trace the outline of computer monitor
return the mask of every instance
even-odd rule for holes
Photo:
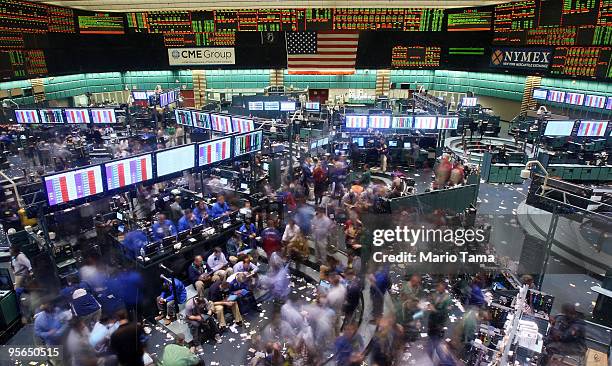
[[[210,118],[208,113],[204,112],[193,111],[192,114],[193,126],[198,128],[209,129],[211,128],[210,123]]]
[[[243,190],[247,190],[248,188],[248,184],[244,183],[240,183],[240,189]]]
[[[92,118],[92,122],[95,124],[112,124],[117,123],[116,113],[114,109],[91,109],[90,111]]]
[[[72,170],[65,172],[49,175],[43,178],[49,206],[64,204],[68,202],[78,200],[104,192],[104,191],[101,165]]]
[[[345,128],[360,129],[366,129],[368,126],[368,116],[366,115],[346,115],[345,118]]]
[[[581,121],[578,129],[577,136],[582,137],[604,137],[608,126],[608,121]]]
[[[250,101],[252,102],[248,102],[248,109],[252,111],[263,111],[264,109],[264,105],[263,101]]]
[[[247,132],[253,131],[255,128],[254,122],[252,119],[239,117],[232,117],[232,128],[234,133],[238,133]]]
[[[62,109],[39,109],[40,119],[43,124],[61,124],[65,123],[65,117]]]
[[[71,124],[89,124],[91,121],[89,111],[88,109],[65,109],[64,111],[66,118],[66,123]]]
[[[610,110],[612,110],[612,97],[608,97],[607,100],[606,104],[605,109]]]
[[[567,92],[565,98],[565,103],[568,104],[574,105],[581,106],[584,104],[584,100],[585,94],[581,93],[579,93]]]
[[[177,241],[182,241],[188,238],[190,234],[190,230],[186,230],[179,232],[177,236]]]
[[[357,138],[353,138],[352,141],[353,143],[357,144],[358,147],[364,147],[365,144],[364,139],[363,137],[359,137]]]
[[[292,112],[295,111],[296,107],[296,103],[292,101],[281,101],[280,104],[280,111]]]
[[[189,110],[177,109],[175,111],[175,119],[177,124],[187,126],[194,126],[192,111]]]
[[[413,128],[413,118],[410,116],[394,116],[392,119],[391,128],[398,129],[409,129]]]
[[[233,153],[234,157],[236,157],[250,153],[260,151],[262,147],[263,137],[262,130],[258,130],[250,132],[243,134],[234,136],[234,148]]]
[[[15,110],[16,122],[20,124],[35,124],[40,123],[40,117],[37,110]]]
[[[148,244],[144,246],[145,257],[146,256],[150,256],[154,254],[158,251],[159,247],[158,243],[148,243]]]
[[[107,190],[111,190],[129,186],[149,180],[154,178],[153,173],[152,154],[148,153],[143,155],[109,162],[103,164],[103,168],[106,176],[106,184]]]
[[[546,127],[544,133],[545,136],[570,136],[573,130],[574,125],[576,121],[557,121],[551,120],[547,122]]]
[[[162,239],[162,245],[164,248],[173,246],[176,242],[177,239],[176,236],[167,236]]]
[[[122,221],[124,216],[123,213],[119,212],[116,212],[116,216],[117,220],[118,220]]]
[[[220,183],[223,185],[227,185],[228,183],[228,182],[227,178],[220,178]]]
[[[320,109],[320,103],[318,102],[306,102],[305,107],[306,110],[309,111],[319,111]]]
[[[264,104],[264,110],[269,111],[277,111],[280,109],[280,105],[279,101],[265,101]]]
[[[147,92],[143,91],[132,91],[132,95],[134,100],[147,100],[148,98]]]
[[[387,129],[391,127],[391,116],[385,115],[370,115],[369,118],[369,128],[378,129]]]
[[[263,163],[262,166],[263,170],[265,171],[269,171],[269,163]]]
[[[389,148],[390,147],[397,147],[398,145],[398,141],[395,140],[392,140],[388,141]]]
[[[198,144],[198,166],[201,167],[218,162],[231,158],[231,138],[229,137],[219,139],[205,142]]]
[[[535,90],[534,88],[532,93],[533,99],[542,100],[546,100],[548,95],[548,90],[546,89],[542,89],[536,88]]]
[[[461,105],[464,107],[473,107],[477,105],[477,98],[475,97],[463,97],[462,100]]]
[[[204,225],[202,224],[198,225],[197,225],[191,228],[191,235],[194,236],[199,234],[203,231],[204,227]]]
[[[454,116],[440,116],[438,117],[437,118],[437,129],[444,130],[453,130],[457,129],[458,125],[459,118]]]
[[[195,164],[195,144],[191,144],[156,152],[155,156],[157,177],[161,177],[182,172],[182,171],[194,168]]]
[[[605,108],[606,101],[606,97],[604,96],[592,95],[588,95],[585,97],[585,101],[584,106],[589,107],[601,109]]]
[[[437,120],[435,116],[417,116],[415,117],[414,118],[414,128],[416,129],[435,130],[436,128],[436,120]]]
[[[563,103],[565,100],[565,91],[549,90],[547,100],[552,102]]]
[[[409,142],[404,142],[404,149],[411,149],[411,143]]]
[[[233,133],[231,121],[231,117],[226,115],[214,114],[210,114],[210,119],[211,129],[214,131],[228,133]]]

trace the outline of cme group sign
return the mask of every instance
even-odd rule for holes
[[[198,65],[231,65],[235,64],[235,48],[218,48],[172,48],[168,49],[169,66]]]

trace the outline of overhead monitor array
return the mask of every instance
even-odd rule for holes
[[[345,127],[348,129],[408,129],[435,130],[453,130],[458,128],[459,120],[459,116],[401,116],[379,115],[345,115]]]
[[[600,95],[565,91],[540,88],[535,88],[532,92],[533,99],[563,104],[570,106],[583,106],[591,108],[612,110],[612,97]]]
[[[42,109],[18,109],[14,110],[15,116],[15,121],[19,124],[87,124],[91,123],[98,124],[114,124],[118,122],[115,109],[105,108],[44,108]]]
[[[568,137],[572,136],[577,137],[605,137],[609,135],[608,129],[609,121],[593,120],[580,120],[579,122],[572,120],[548,120],[546,124],[543,135],[553,137]]]
[[[43,178],[48,203],[51,208],[63,207],[66,203],[76,203],[103,193],[129,189],[136,184],[161,179],[168,179],[178,176],[184,171],[205,168],[217,163],[260,151],[262,147],[263,136],[261,130],[248,132],[194,144],[187,144],[172,148],[122,159],[115,160],[91,166],[48,175]]]

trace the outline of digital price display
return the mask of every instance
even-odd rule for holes
[[[15,114],[17,123],[22,124],[35,124],[40,123],[40,120],[39,115],[37,110],[15,110]]]
[[[590,95],[586,95],[585,100],[584,106],[602,109],[605,107],[606,99],[606,97],[604,96]]]
[[[572,132],[574,127],[575,121],[553,121],[549,120],[546,125],[544,133],[545,136],[570,136]]]
[[[198,47],[221,46],[236,46],[236,32],[232,31],[227,31],[223,32],[202,32],[181,34],[171,33],[163,33],[164,41],[164,46],[169,48],[176,47]]]
[[[414,128],[416,129],[435,130],[436,128],[436,120],[437,120],[435,116],[415,116],[414,119]]]
[[[210,141],[198,144],[198,166],[201,167],[218,162],[231,158],[231,138],[226,138],[220,139],[218,140]]]
[[[548,94],[548,90],[546,89],[533,89],[533,93],[532,96],[534,99],[543,100],[547,100]]]
[[[62,109],[39,109],[40,119],[43,124],[61,124],[65,123],[64,113],[63,113]]]
[[[188,145],[184,145],[180,147],[169,149],[156,152],[155,160],[156,162],[156,177],[161,177],[181,172],[184,170],[192,169],[195,165],[195,144],[190,144]]]
[[[90,117],[89,110],[85,109],[65,109],[66,123],[71,124],[88,124],[91,122]]]
[[[193,122],[193,126],[196,127],[206,129],[210,129],[210,118],[208,113],[202,112],[198,112],[194,111],[192,112]]]
[[[409,129],[413,128],[413,118],[408,116],[393,116],[392,121],[391,128],[398,129]]]
[[[74,20],[74,13],[72,9],[57,6],[47,5],[48,17],[48,28],[49,32],[56,33],[76,33],[76,26]]]
[[[81,16],[80,14],[77,18],[78,20],[79,33],[84,34],[125,34],[123,16],[115,16],[110,13],[99,13],[94,15]]]
[[[396,46],[392,48],[391,66],[397,68],[408,68],[419,67],[423,68],[436,67],[440,67],[440,62],[441,48],[434,46]]]
[[[134,100],[148,100],[148,96],[147,92],[143,91],[133,91],[132,94]]]
[[[114,109],[90,109],[93,124],[110,124],[117,123],[116,114]]]
[[[186,11],[161,11],[159,12],[147,12],[145,20],[141,23],[146,24],[149,33],[192,33],[192,17],[191,19],[192,12]],[[127,22],[130,22],[129,17]]]
[[[175,115],[176,123],[180,125],[189,126],[194,126],[192,111],[189,110],[175,109]]]
[[[280,111],[291,112],[295,111],[296,109],[296,103],[292,101],[281,101],[280,104]]]
[[[484,11],[476,9],[467,9],[457,12],[449,9],[447,16],[447,31],[490,31],[492,26],[492,11]]]
[[[578,38],[578,29],[575,27],[566,27],[557,26],[553,27],[543,27],[527,30],[526,41],[526,45],[543,45],[547,46],[556,45],[572,45],[576,44]],[[591,43],[589,40],[587,44]],[[592,35],[590,37],[592,40]]]
[[[345,118],[345,127],[347,128],[351,128],[366,129],[368,125],[368,116],[366,115],[346,115]]]
[[[48,19],[47,8],[45,4],[40,3],[15,0],[2,0],[0,8],[0,31],[31,33],[45,33],[48,29]]]
[[[278,101],[268,101],[264,102],[264,110],[269,111],[277,111],[280,109],[280,105]]]
[[[477,98],[475,97],[464,97],[463,99],[462,97],[461,105],[465,107],[475,107],[477,104]]]
[[[231,117],[232,123],[232,128],[234,133],[240,133],[253,131],[255,129],[254,122],[252,119],[236,117]]]
[[[308,111],[319,111],[320,109],[320,103],[318,102],[306,102],[305,105],[305,109]]]
[[[103,186],[102,171],[100,165],[89,167],[56,174],[44,177],[44,182],[47,194],[47,199],[49,206],[54,206],[102,193],[104,189]]]
[[[607,129],[608,121],[581,121],[578,128],[577,136],[582,137],[604,137]]]
[[[263,101],[255,101],[253,102],[248,102],[248,106],[249,110],[254,111],[263,111],[264,109],[264,105]]]
[[[380,116],[373,115],[369,116],[369,125],[368,123],[369,128],[382,129],[387,129],[391,127],[391,116]]]
[[[553,102],[563,103],[565,99],[565,92],[563,91],[549,90],[548,95],[548,99],[546,100]]]
[[[255,131],[240,135],[234,137],[234,157],[236,157],[253,152],[261,151],[262,145],[262,131],[260,130]]]
[[[526,36],[525,31],[536,27],[536,20],[538,12],[536,4],[536,0],[529,0],[525,1],[519,1],[495,5],[493,25],[494,33],[493,43],[502,44],[524,44]]]
[[[231,117],[229,116],[214,114],[210,114],[211,130],[226,133],[233,133],[231,122]]]
[[[376,9],[364,8],[337,8],[333,10],[333,30],[380,30],[403,31],[442,31],[443,9],[415,8],[380,8]]]
[[[566,93],[565,102],[567,104],[581,106],[584,104],[584,100],[585,94],[579,93],[568,92]]]
[[[550,69],[551,75],[591,77],[602,78],[608,78],[612,76],[608,72],[612,55],[612,47],[556,47]]]
[[[145,154],[147,155],[138,156],[105,163],[103,164],[106,175],[106,184],[107,190],[111,190],[121,188],[149,180],[153,178],[152,158],[152,154]]]
[[[459,119],[460,118],[452,116],[454,117],[437,117],[437,129],[444,130],[456,130],[458,126]]]

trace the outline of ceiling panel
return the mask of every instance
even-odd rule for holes
[[[510,2],[506,0],[390,0],[360,0],[354,1],[332,0],[311,0],[305,1],[301,0],[283,1],[279,0],[265,1],[226,0],[222,1],[206,0],[178,0],[169,2],[150,0],[61,0],[57,1],[37,1],[39,2],[95,11],[124,11],[189,10],[255,8],[261,9],[268,8],[342,8],[346,7],[359,8],[398,8],[421,7],[448,8],[482,6]]]

